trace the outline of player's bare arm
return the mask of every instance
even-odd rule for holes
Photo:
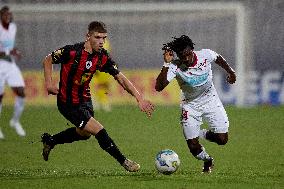
[[[144,112],[145,112],[149,118],[154,110],[154,105],[149,101],[144,99],[143,97],[138,91],[132,83],[120,72],[120,73],[114,76],[114,77],[123,88],[130,94],[135,97],[138,103],[140,110]]]
[[[169,80],[168,82],[167,77],[168,67],[163,67],[161,71],[156,80],[155,89],[155,90],[159,92],[163,90],[169,83]]]
[[[1,51],[0,52],[0,58],[4,57],[5,55],[6,57],[6,53]]]
[[[161,71],[156,80],[155,89],[155,90],[160,92],[161,91],[169,84],[169,81],[167,80],[168,64],[172,61],[174,56],[172,55],[174,55],[172,50],[164,49],[165,50],[163,55],[164,57],[164,65]]]
[[[231,84],[235,83],[236,79],[236,75],[234,70],[231,68],[224,58],[220,55],[219,55],[216,60],[215,63],[217,64],[225,70],[226,70],[226,71],[229,75],[227,77],[227,82]]]
[[[20,60],[22,56],[20,51],[15,48],[10,51],[6,52],[0,51],[0,58],[4,59],[8,59],[8,61],[11,57],[9,56],[12,56],[16,58],[16,60]]]
[[[1,50],[0,54],[0,58],[3,59],[8,59],[9,61],[10,57],[10,56],[5,53],[7,52],[2,52]]]
[[[18,49],[14,48],[10,51],[10,55],[14,56],[15,58],[19,60],[20,58],[21,60],[22,55],[20,51]]]
[[[56,86],[54,86],[52,79],[52,73],[53,69],[52,62],[52,58],[50,54],[44,59],[43,64],[44,72],[45,86],[48,93],[48,94],[57,95],[59,91],[58,87]]]

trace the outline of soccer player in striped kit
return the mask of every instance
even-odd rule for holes
[[[20,118],[24,109],[25,90],[25,85],[23,77],[19,68],[14,61],[21,57],[20,52],[14,47],[15,43],[15,39],[17,30],[16,24],[12,20],[12,13],[8,6],[3,6],[0,11],[1,18],[0,29],[0,114],[2,109],[2,101],[4,94],[5,84],[7,83],[11,88],[15,95],[15,100],[13,117],[10,121],[10,126],[15,129],[16,133],[20,136],[25,136],[26,133],[22,126],[20,122]],[[0,128],[0,139],[5,139],[4,135]]]
[[[45,58],[43,62],[45,83],[48,94],[57,95],[57,105],[60,113],[75,126],[54,135],[46,133],[42,134],[43,150],[42,154],[45,161],[47,161],[51,150],[58,144],[70,143],[81,140],[87,140],[93,135],[97,140],[101,148],[117,160],[127,171],[136,172],[141,168],[139,164],[126,158],[120,151],[105,129],[94,117],[93,104],[92,106],[89,84],[96,70],[110,74],[125,90],[135,98],[141,111],[145,112],[150,117],[154,107],[151,102],[147,100],[139,93],[135,87],[118,69],[115,62],[111,59],[108,53],[103,47],[107,34],[105,23],[94,21],[89,24],[85,42],[78,43],[73,45],[66,45],[66,46],[54,51]],[[61,64],[59,88],[52,81],[52,64]]]
[[[164,45],[164,64],[162,69],[156,80],[155,90],[161,91],[175,78],[177,81],[181,90],[181,124],[183,128],[183,132],[188,146],[191,153],[196,159],[204,161],[203,172],[210,173],[213,166],[213,158],[206,152],[204,147],[199,142],[199,137],[206,139],[219,145],[225,145],[228,140],[228,133],[229,121],[225,110],[219,98],[213,83],[211,65],[215,63],[223,68],[228,73],[227,82],[231,84],[235,83],[236,79],[235,71],[229,66],[224,58],[219,54],[209,49],[203,49],[199,51],[194,51],[194,44],[188,36],[184,35],[178,38],[174,38],[174,40]],[[204,120],[208,123],[210,129],[199,129]],[[174,59],[174,54],[175,52],[178,58]]]

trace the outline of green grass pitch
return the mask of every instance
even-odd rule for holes
[[[140,163],[142,169],[136,173],[126,172],[117,162],[101,149],[94,137],[86,141],[56,146],[50,155],[50,160],[46,163],[41,156],[42,145],[40,141],[40,136],[44,131],[54,134],[68,127],[67,122],[59,113],[55,107],[39,107],[27,106],[22,118],[22,122],[27,132],[27,137],[23,138],[18,137],[8,125],[12,112],[12,107],[4,107],[0,120],[0,125],[6,138],[0,141],[0,189],[38,189],[42,188],[59,189],[68,189],[75,188],[86,189],[93,188],[106,189],[161,188],[190,189],[197,188],[241,188],[284,188],[284,180],[283,173],[284,167],[283,144],[284,124],[284,107],[277,107],[263,106],[247,108],[226,107],[230,122],[229,142],[224,146],[220,146],[201,139],[201,143],[205,146],[208,153],[215,158],[215,166],[211,175],[201,174],[202,162],[192,157],[185,143],[179,121],[180,114],[178,106],[157,106],[152,118],[148,119],[136,106],[115,106],[110,114],[100,111],[96,111],[96,118],[102,123],[121,150],[126,156]],[[181,165],[176,173],[168,176],[157,173],[154,166],[154,157],[158,151],[167,148],[172,149],[178,153],[181,161]]]

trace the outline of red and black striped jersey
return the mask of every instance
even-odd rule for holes
[[[52,55],[53,64],[61,64],[58,99],[63,102],[70,104],[78,104],[82,102],[90,101],[91,97],[89,84],[96,70],[107,73],[114,76],[118,74],[119,72],[115,62],[111,59],[109,55],[105,49],[102,49],[101,52],[94,52],[91,54],[84,50],[84,42],[72,45],[68,45],[61,48],[52,52],[51,57]]]

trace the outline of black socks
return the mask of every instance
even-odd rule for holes
[[[126,158],[125,157],[119,150],[117,146],[116,146],[114,142],[108,135],[105,129],[103,129],[99,131],[95,136],[98,141],[99,144],[101,148],[107,152],[112,156],[121,164],[123,164]]]
[[[111,155],[113,157],[121,164],[123,164],[126,158],[125,157],[119,150],[117,146],[116,146],[114,142],[108,135],[105,129],[103,129],[99,131],[95,136],[101,148]],[[51,139],[51,146],[54,146],[58,144],[71,143],[75,141],[84,140],[86,140],[90,138],[90,136],[87,136],[89,137],[79,135],[76,131],[76,127],[72,127],[65,130],[52,136]]]
[[[75,141],[84,140],[86,140],[90,138],[90,136],[83,136],[79,135],[76,131],[76,127],[71,127],[73,128],[69,128],[63,131],[52,136],[53,142],[54,140],[54,145],[58,144],[71,143]]]

